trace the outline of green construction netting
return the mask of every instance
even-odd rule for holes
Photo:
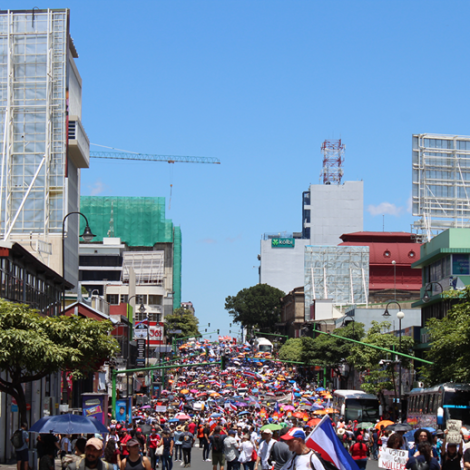
[[[80,211],[87,217],[91,231],[96,235],[94,242],[102,241],[104,237],[118,237],[129,246],[140,246],[151,247],[156,243],[173,242],[173,224],[171,220],[165,218],[165,197],[115,197],[81,196],[80,201]],[[181,274],[181,232],[179,228],[180,250],[179,261]],[[85,227],[85,221],[81,216],[81,234]]]
[[[181,295],[182,273],[182,239],[181,228],[175,225],[174,230],[173,259],[173,290],[174,294],[173,303],[173,309],[179,308],[181,305]]]

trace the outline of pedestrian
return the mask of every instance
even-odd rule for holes
[[[173,466],[172,455],[173,455],[174,441],[170,434],[169,430],[165,429],[162,434],[163,448],[163,453],[161,457],[162,465],[162,470],[172,470]]]
[[[76,461],[70,463],[67,467],[68,470],[82,470],[81,465],[83,460],[85,465],[85,469],[108,470],[112,470],[112,466],[107,463],[102,461],[100,457],[101,457],[103,450],[103,442],[99,439],[94,437],[87,440],[85,446],[85,455],[84,459],[76,460]]]
[[[28,450],[29,444],[29,435],[27,431],[26,431],[28,427],[26,423],[23,422],[20,427],[18,433],[21,437],[23,443],[19,447],[15,447],[17,464],[17,470],[28,470],[29,466],[29,454]],[[48,447],[47,452],[48,456],[52,447]]]
[[[264,429],[261,433],[262,440],[259,446],[258,457],[257,461],[256,461],[254,469],[257,470],[259,465],[261,464],[262,470],[269,470],[271,467],[269,460],[271,449],[274,443],[272,430],[268,429]]]
[[[292,428],[280,438],[288,444],[290,450],[293,454],[289,461],[286,462],[282,468],[282,470],[325,470],[321,462],[312,450],[307,447],[305,443],[306,437],[305,432],[299,428],[295,427]]]
[[[379,434],[378,429],[374,428],[372,433],[371,434],[372,458],[374,460],[378,460],[378,453],[379,447],[378,443],[379,439]]]
[[[418,457],[418,444],[424,442],[428,442],[431,447],[431,454],[434,458],[438,458],[437,450],[432,447],[432,443],[433,441],[431,433],[425,429],[417,429],[414,434],[414,445],[409,451],[409,457]]]
[[[75,439],[74,453],[66,456],[62,460],[62,468],[67,468],[74,462],[81,461],[85,456],[86,439],[82,438]]]
[[[357,441],[350,448],[350,452],[353,459],[358,466],[360,470],[365,470],[367,463],[368,459],[367,454],[367,445],[363,441],[363,437],[361,433],[356,437]]]
[[[70,435],[67,434],[61,437],[60,443],[61,451],[60,455],[61,459],[66,455],[71,453],[72,449],[71,446]]]
[[[444,451],[442,455],[442,470],[460,470],[463,454],[463,437],[457,449],[457,444],[453,443],[448,443],[446,447],[447,432],[448,434],[447,428],[444,432],[445,435],[442,447]]]
[[[107,441],[104,452],[104,461],[112,465],[114,470],[119,470],[121,462],[120,455],[121,453],[118,446],[116,441],[112,438]]]
[[[183,458],[184,460],[182,464],[185,468],[191,467],[191,454],[192,448],[194,444],[194,433],[190,432],[189,427],[190,426],[186,426],[182,435],[182,444],[181,446],[183,454]]]
[[[279,433],[279,439],[275,440],[271,449],[271,454],[269,458],[270,463],[274,461],[274,470],[280,470],[289,459],[291,455],[288,444],[280,438],[289,431],[289,428],[283,428]]]
[[[129,453],[127,447],[127,442],[132,439],[132,436],[127,432],[127,428],[122,428],[121,430],[122,436],[120,437],[120,441],[119,443],[121,447],[121,452],[123,457],[125,457],[130,454]]]
[[[212,432],[210,436],[210,440],[212,448],[212,462],[213,470],[217,470],[218,466],[220,466],[220,470],[224,470],[225,461],[224,448],[224,440],[227,436],[221,434],[221,426],[216,426]]]
[[[427,467],[428,470],[440,470],[440,466],[436,458],[432,457],[432,447],[430,443],[426,441],[418,442],[417,451],[414,455],[409,458],[405,466],[407,469],[416,470],[422,470]]]
[[[242,436],[241,453],[239,457],[239,462],[243,463],[244,470],[253,470],[255,462],[254,455],[254,448],[253,444],[250,440],[250,434],[243,434]]]
[[[121,470],[151,470],[150,460],[145,456],[141,456],[140,443],[137,439],[132,439],[127,442],[126,446],[129,454],[121,461]]]
[[[395,432],[389,437],[387,444],[387,448],[388,447],[392,449],[402,449],[403,447],[403,438],[399,433]]]
[[[183,431],[183,427],[180,425],[178,425],[173,435],[175,447],[175,462],[178,461],[182,462],[181,461],[183,460],[182,451],[182,447],[181,447],[183,442],[182,439]]]
[[[210,438],[211,430],[210,432],[210,427],[208,423],[206,423],[204,427],[203,449],[203,461],[212,461],[209,457],[210,453],[210,444],[211,446]]]
[[[225,459],[227,463],[227,470],[239,470],[240,465],[238,459],[240,452],[240,448],[238,443],[235,437],[236,435],[236,431],[232,429],[228,432],[228,436],[224,440],[224,451]]]
[[[156,429],[152,428],[147,440],[148,457],[150,458],[152,470],[159,468],[159,456],[157,452],[158,447],[162,444],[160,436],[156,433]]]

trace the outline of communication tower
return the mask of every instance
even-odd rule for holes
[[[323,166],[322,171],[320,174],[320,182],[323,177],[323,184],[340,184],[343,174],[342,164],[344,161],[345,145],[340,140],[325,140],[321,146],[321,150],[323,154]]]

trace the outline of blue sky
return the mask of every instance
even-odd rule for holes
[[[83,80],[83,123],[92,143],[146,153],[218,157],[222,165],[143,163],[92,160],[91,168],[82,172],[82,195],[169,196],[172,183],[173,192],[167,216],[183,229],[183,300],[193,301],[202,326],[209,321],[227,335],[229,318],[224,309],[224,298],[256,283],[260,237],[263,232],[301,231],[301,193],[312,183],[318,183],[321,166],[320,144],[326,139],[341,138],[346,145],[344,180],[364,180],[364,230],[382,230],[382,213],[386,213],[385,230],[409,231],[413,218],[408,210],[411,193],[411,137],[413,133],[469,134],[468,52],[470,3],[453,1],[277,1],[273,0],[63,1],[53,0],[36,5],[41,8],[71,8],[71,30],[80,58],[76,60]],[[31,9],[31,2],[16,0],[2,7]]]

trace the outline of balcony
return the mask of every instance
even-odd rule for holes
[[[90,152],[90,143],[79,118],[76,116],[69,116],[68,131],[68,155],[77,168],[89,168]]]

